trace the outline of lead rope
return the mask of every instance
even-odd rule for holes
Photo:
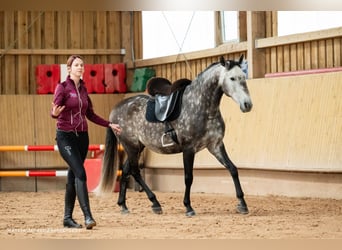
[[[181,45],[179,43],[176,37],[168,20],[163,10],[162,12],[163,16],[166,22],[173,37],[179,49],[176,59],[173,65],[172,66],[172,71],[170,79],[172,80],[172,76],[175,75],[175,67],[182,51],[183,46],[190,29],[193,19],[195,15],[195,12],[193,12],[184,37],[182,42]],[[193,72],[192,71],[189,63],[187,58],[183,52],[182,54],[185,60],[185,62],[190,72],[191,76],[193,76]]]

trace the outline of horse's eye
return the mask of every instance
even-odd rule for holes
[[[235,77],[231,77],[230,79],[231,81],[235,81],[237,79]]]

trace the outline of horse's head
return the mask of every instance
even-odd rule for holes
[[[234,101],[238,103],[242,112],[249,112],[252,108],[253,105],[251,100],[247,86],[246,79],[246,74],[242,71],[241,67],[243,60],[243,54],[238,61],[233,61],[231,60],[225,61],[222,56],[219,63],[223,66],[220,75],[219,80],[219,84],[226,95],[231,97]]]

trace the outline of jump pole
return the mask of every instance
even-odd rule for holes
[[[13,151],[58,151],[58,146],[56,145],[3,145],[5,146],[0,146],[0,152]],[[105,145],[103,144],[90,144],[88,148],[89,151],[96,151],[101,150],[101,151],[105,149]]]
[[[28,170],[8,171],[4,170],[6,171],[0,171],[0,177],[62,177],[67,176],[67,170]]]
[[[56,177],[67,176],[67,170],[16,170],[18,171],[10,170],[0,170],[0,177]],[[0,146],[0,152],[17,151],[58,151],[58,146],[56,145],[3,145],[5,146]],[[88,148],[89,151],[103,151],[105,147],[105,145],[101,144],[91,144]]]
[[[60,177],[67,176],[67,170],[19,170],[15,171],[11,170],[0,170],[0,177]],[[17,151],[58,151],[58,145],[5,145],[0,147],[0,152]],[[106,148],[104,144],[90,144],[88,148],[89,151],[102,151]],[[117,170],[117,177],[115,185],[114,192],[118,192],[120,188],[119,185],[121,174],[121,170]],[[118,145],[118,150],[121,156],[123,154],[124,150],[121,144]]]

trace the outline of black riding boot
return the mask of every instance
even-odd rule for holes
[[[89,203],[89,199],[87,187],[86,182],[79,180],[81,179],[76,178],[75,182],[76,184],[76,189],[77,197],[79,201],[80,206],[83,213],[84,214],[85,222],[86,229],[92,229],[95,225],[96,227],[96,222],[93,218],[91,212]]]
[[[76,197],[76,193],[75,186],[71,184],[66,184],[65,201],[65,207],[64,218],[63,223],[64,227],[71,228],[80,228],[83,226],[79,224],[72,218],[72,215],[75,203]]]

